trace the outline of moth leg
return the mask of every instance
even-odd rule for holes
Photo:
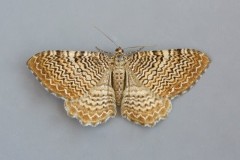
[[[131,51],[127,53],[129,55],[134,54],[144,49],[146,47],[143,46],[138,49],[134,51]]]
[[[95,46],[96,50],[102,53],[109,54],[113,54],[111,52],[105,51],[101,49],[96,46],[96,48]]]
[[[134,52],[138,52],[144,49],[146,47],[143,47],[145,46],[141,47],[137,50]]]

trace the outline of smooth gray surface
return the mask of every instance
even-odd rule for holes
[[[240,107],[239,103],[240,61],[239,45],[240,41],[240,0],[166,0],[103,0],[99,1],[85,0],[74,0],[70,1],[48,0],[35,1],[31,0],[0,0],[0,71],[1,75],[0,82],[0,105],[1,109],[0,116],[0,160],[28,160],[56,159],[60,160],[71,159],[139,159],[159,159],[166,160],[173,159],[184,160],[188,159],[201,160],[226,159],[237,160],[240,156]],[[104,50],[113,51],[115,46],[92,27],[95,25],[102,29],[114,40],[123,47],[139,45],[157,45],[145,49],[194,48],[202,50],[208,53],[212,60],[210,67],[206,73],[191,91],[173,101],[173,110],[167,119],[153,128],[146,128],[133,124],[118,116],[97,128],[83,127],[75,120],[67,116],[63,107],[63,101],[46,92],[25,66],[25,61],[38,51],[53,49],[84,50],[93,50],[96,45]]]

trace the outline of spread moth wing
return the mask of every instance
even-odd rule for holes
[[[64,51],[55,50],[51,51],[44,51],[35,55],[28,60],[27,64],[29,68],[36,76],[42,84],[47,89],[56,95],[64,99],[65,101],[65,108],[69,115],[78,119],[85,125],[96,125],[107,120],[108,118],[113,116],[116,114],[115,103],[115,98],[113,93],[112,95],[113,90],[111,84],[107,82],[110,81],[108,74],[109,74],[109,57],[103,53],[97,52],[75,51]],[[110,92],[104,93],[106,92],[100,93],[99,92],[100,87],[101,88]]]
[[[168,98],[160,97],[159,95],[155,94],[152,92],[146,87],[139,82],[136,78],[131,71],[127,71],[126,74],[126,87],[123,93],[123,97],[121,105],[121,115],[129,120],[141,125],[151,127],[153,126],[159,121],[166,118],[172,107],[171,102]]]
[[[138,52],[132,55],[128,56],[126,67],[128,71],[126,73],[126,87],[123,93],[123,97],[121,107],[121,112],[122,116],[138,124],[145,126],[153,126],[160,120],[166,118],[171,109],[171,99],[182,93],[191,87],[197,80],[207,67],[210,61],[206,54],[202,52],[192,49],[173,49],[169,50],[151,51],[146,51]]]
[[[167,97],[172,99],[185,91],[191,87],[198,79],[207,67],[210,62],[210,60],[206,54],[200,51],[193,49],[172,49],[170,50],[146,51],[138,52],[128,57],[128,67],[142,84],[153,92],[161,97]]]

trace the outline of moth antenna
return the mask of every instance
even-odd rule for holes
[[[152,47],[157,45],[143,45],[141,46],[135,46],[123,48],[124,49],[138,48]]]
[[[97,27],[95,26],[93,27],[105,36],[105,37],[118,47],[120,46],[118,45],[117,44],[117,43],[110,38],[110,37]]]

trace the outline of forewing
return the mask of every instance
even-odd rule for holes
[[[109,59],[107,55],[97,52],[75,51],[64,51],[55,50],[51,51],[44,51],[35,55],[28,60],[27,64],[30,69],[37,77],[44,86],[49,90],[58,96],[62,97],[65,99],[74,99],[78,98],[88,92],[92,88],[97,85],[105,73],[109,68]]]
[[[138,52],[128,57],[128,67],[142,84],[156,94],[162,97],[166,97],[173,98],[191,87],[197,80],[207,67],[210,62],[208,56],[204,53],[200,51],[193,49],[173,49],[169,50],[147,51]]]

